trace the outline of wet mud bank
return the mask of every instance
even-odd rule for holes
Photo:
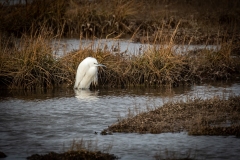
[[[189,135],[234,135],[238,137],[240,136],[240,96],[234,96],[236,97],[231,97],[227,100],[217,97],[210,99],[205,100],[201,99],[191,99],[186,102],[167,103],[160,107],[150,111],[141,113],[135,116],[131,116],[116,123],[110,126],[106,129],[102,131],[102,134],[106,133],[117,132],[123,132],[130,133],[134,132],[141,133],[150,133],[157,134],[167,132],[176,132],[187,131]]]

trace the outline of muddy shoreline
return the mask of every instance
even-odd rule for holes
[[[121,120],[115,124],[113,124],[106,129],[102,131],[102,134],[106,134],[114,132],[133,133],[133,132],[145,134],[143,133],[147,133],[158,134],[168,132],[179,132],[186,131],[190,135],[234,135],[238,137],[240,136],[240,105],[239,103],[240,99],[240,95],[235,97],[231,97],[227,100],[222,99],[218,97],[206,100],[198,99],[192,99],[187,102],[168,103],[163,105],[163,106],[151,111],[138,114],[135,116],[131,116],[125,119]]]

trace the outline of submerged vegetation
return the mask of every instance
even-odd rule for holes
[[[103,133],[116,132],[123,132],[152,133],[154,134],[168,132],[177,132],[186,131],[190,135],[234,135],[238,137],[240,136],[240,96],[233,96],[227,100],[216,97],[209,99],[205,100],[201,99],[190,99],[185,102],[181,102],[167,103],[162,106],[152,110],[138,114],[134,117],[131,113],[128,118],[121,120],[115,124],[110,126],[106,129],[102,131]]]
[[[0,2],[0,84],[2,88],[21,88],[25,89],[52,88],[58,86],[73,86],[76,71],[79,63],[88,56],[93,56],[101,63],[108,67],[104,70],[100,68],[99,73],[99,84],[103,87],[154,86],[170,85],[175,86],[208,80],[228,79],[238,77],[240,69],[239,52],[239,28],[237,27],[240,21],[239,16],[239,1],[217,0],[196,2],[188,1],[164,1],[158,2],[150,0],[146,1],[127,1],[123,0],[119,1],[97,0],[92,1],[78,0],[64,1],[66,0],[52,0],[44,1],[40,0],[24,1],[24,3],[17,3],[11,4],[8,0]],[[133,41],[137,41],[144,43],[152,44],[152,47],[141,49],[141,53],[130,54],[126,52],[114,51],[110,48],[94,48],[91,46],[68,53],[60,57],[55,55],[52,42],[63,37],[77,37],[81,39],[111,38],[115,39],[128,37]],[[202,45],[215,44],[221,46],[219,50],[209,50],[205,49],[177,54],[174,47],[179,44],[204,44]]]

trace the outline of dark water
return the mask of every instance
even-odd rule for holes
[[[190,152],[197,159],[239,159],[240,155],[240,139],[233,136],[188,136],[187,133],[174,133],[154,134],[116,133],[104,136],[99,133],[108,126],[116,122],[119,118],[127,116],[130,110],[135,113],[160,106],[168,101],[179,100],[184,100],[193,97],[209,98],[213,96],[218,96],[226,98],[231,94],[240,95],[240,82],[227,84],[223,83],[215,84],[207,84],[167,89],[101,89],[97,91],[81,91],[75,92],[71,89],[61,89],[49,91],[35,92],[11,91],[2,90],[0,96],[0,150],[9,156],[7,159],[24,159],[32,154],[38,153],[42,154],[52,151],[60,152],[67,151],[74,140],[80,140],[82,139],[102,151],[109,151],[122,159],[154,159],[154,155],[164,155],[168,150],[170,157],[173,153],[178,157],[182,157]]]

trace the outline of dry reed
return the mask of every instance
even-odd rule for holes
[[[5,77],[2,79],[2,83],[8,84],[10,88],[16,88],[20,87],[24,88],[31,89],[38,87],[48,87],[52,86],[52,79],[54,79],[53,74],[55,60],[54,59],[49,41],[44,37],[47,35],[42,34],[41,36],[31,37],[23,35],[19,41],[11,41],[11,47],[4,46],[1,51],[1,68],[0,77]]]

